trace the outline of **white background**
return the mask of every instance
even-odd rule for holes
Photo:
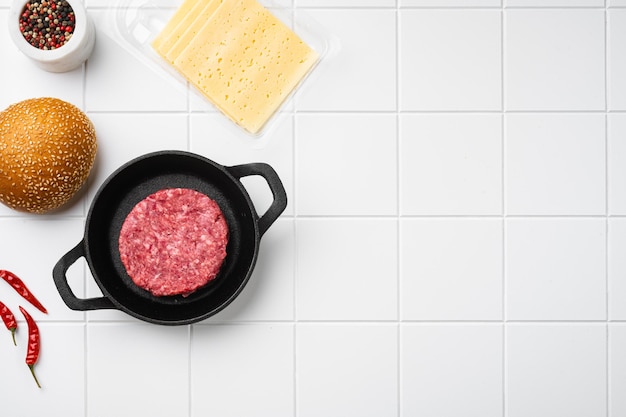
[[[18,272],[49,309],[47,316],[30,309],[42,328],[42,354],[36,369],[43,388],[37,389],[23,360],[26,338],[25,323],[20,322],[17,349],[0,330],[0,414],[10,416],[105,416],[432,417],[626,417],[626,1],[610,0],[281,0],[277,6],[297,21],[306,18],[318,23],[331,43],[322,62],[262,138],[250,138],[118,42],[106,27],[112,1],[86,0],[97,29],[96,48],[86,66],[65,74],[44,73],[20,54],[0,25],[0,108],[29,97],[55,96],[76,104],[94,121],[100,152],[90,181],[72,204],[60,212],[43,216],[25,215],[0,207],[0,268]],[[53,264],[82,238],[85,217],[97,188],[112,171],[135,156],[161,149],[187,149],[226,165],[262,161],[270,163],[283,179],[289,198],[289,207],[263,238],[257,267],[243,294],[220,315],[191,326],[167,327],[143,323],[117,311],[73,312],[63,304],[50,277]],[[69,279],[80,296],[96,296],[99,292],[83,259],[69,270]],[[246,183],[261,213],[269,200],[262,180]],[[22,300],[2,284],[0,298],[16,311]],[[0,0],[0,23],[8,17],[9,0]]]

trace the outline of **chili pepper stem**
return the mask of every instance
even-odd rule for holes
[[[11,332],[13,341],[15,346],[17,346],[15,336],[16,328],[14,327],[9,329]]]
[[[35,381],[39,389],[41,386],[38,380],[34,371],[34,365],[28,365],[28,366]]]

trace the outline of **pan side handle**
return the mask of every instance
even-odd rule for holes
[[[278,218],[285,209],[287,205],[287,195],[281,180],[275,170],[269,165],[265,163],[252,163],[234,166],[228,168],[229,172],[234,176],[239,179],[246,176],[257,175],[263,177],[268,184],[273,196],[273,202],[264,214],[259,217],[258,224],[261,237]]]
[[[80,240],[82,241],[62,257],[53,268],[53,278],[58,291],[62,299],[69,308],[73,310],[84,311],[102,309],[111,309],[116,308],[109,299],[105,297],[84,299],[80,299],[75,296],[68,283],[66,273],[70,266],[76,262],[80,258],[85,256],[84,240]]]

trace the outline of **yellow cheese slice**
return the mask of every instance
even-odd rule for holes
[[[212,19],[204,25],[174,61],[175,68],[230,118],[251,133],[257,133],[317,61],[319,55],[300,39],[295,33],[255,0],[226,0],[225,4],[216,11]]]
[[[197,8],[201,7],[204,2],[200,0],[185,0],[182,4],[166,24],[166,25],[153,41],[151,46],[158,52],[162,51],[162,46],[169,38],[171,34],[179,28],[182,21],[189,16],[193,16],[193,11]]]
[[[190,15],[185,24],[188,27],[178,35],[176,40],[168,47],[164,54],[165,57],[171,64],[189,44],[199,32],[203,26],[207,24],[211,21],[214,14],[224,4],[225,0],[210,0],[204,4],[204,5],[199,12],[194,15]]]

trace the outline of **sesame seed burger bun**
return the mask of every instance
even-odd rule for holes
[[[0,113],[0,202],[16,210],[34,213],[44,213],[60,207],[69,201],[85,182],[93,165],[97,146],[94,126],[87,116],[74,105],[55,98],[33,98],[11,105]]]

